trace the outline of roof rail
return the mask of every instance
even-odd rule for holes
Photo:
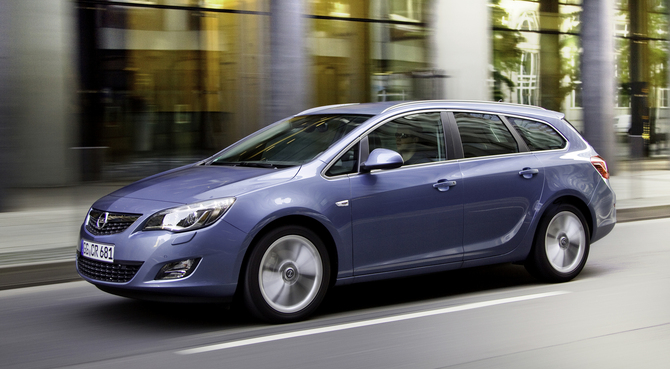
[[[344,104],[337,104],[321,106],[311,108],[303,111],[295,115],[302,115],[311,113],[316,111],[343,106],[356,105],[359,103],[346,103]]]
[[[391,106],[382,111],[382,113],[399,108],[405,106],[413,105],[417,103],[422,102],[431,101],[429,100],[418,100],[414,101],[411,101],[401,102],[397,104]]]
[[[545,108],[540,106],[524,104],[514,103],[499,101],[498,101],[493,102],[493,103],[505,105],[521,107],[532,108],[540,110],[548,110]]]
[[[444,102],[445,103],[471,103],[494,104],[499,104],[511,106],[531,108],[531,109],[548,110],[544,108],[539,106],[522,104],[515,103],[501,102],[492,101],[476,100],[447,100],[443,99],[441,100],[419,100],[403,102],[397,104],[389,107],[385,109],[382,113],[403,107],[408,106],[424,103]]]

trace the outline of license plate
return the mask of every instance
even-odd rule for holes
[[[114,263],[114,245],[110,244],[95,243],[90,241],[82,240],[81,249],[82,256],[100,261]]]

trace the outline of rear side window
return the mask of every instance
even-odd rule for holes
[[[454,114],[461,139],[464,156],[464,158],[514,153],[519,152],[517,143],[513,136],[502,121],[497,115],[476,113],[467,113],[455,112]]]
[[[530,150],[533,151],[560,149],[565,147],[566,143],[565,139],[552,127],[547,124],[537,121],[519,118],[507,117],[508,121],[512,124],[515,129],[524,140]]]

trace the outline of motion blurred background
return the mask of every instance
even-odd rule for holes
[[[274,121],[314,106],[358,102],[428,99],[490,100],[535,105],[565,113],[567,118],[607,160],[614,173],[633,159],[668,163],[670,125],[668,0],[164,0],[1,0],[0,5],[0,212],[15,209],[12,197],[15,189],[69,187],[91,182],[130,181],[212,155],[224,147]]]

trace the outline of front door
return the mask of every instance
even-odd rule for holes
[[[399,152],[403,157],[405,165],[399,168],[362,173],[351,177],[352,194],[351,198],[352,216],[354,273],[359,276],[369,274],[450,263],[460,263],[462,259],[463,213],[463,198],[465,191],[461,179],[459,163],[455,161],[447,161],[442,126],[439,112],[410,115],[396,119],[377,129],[368,136],[371,151],[377,148],[385,148]]]

